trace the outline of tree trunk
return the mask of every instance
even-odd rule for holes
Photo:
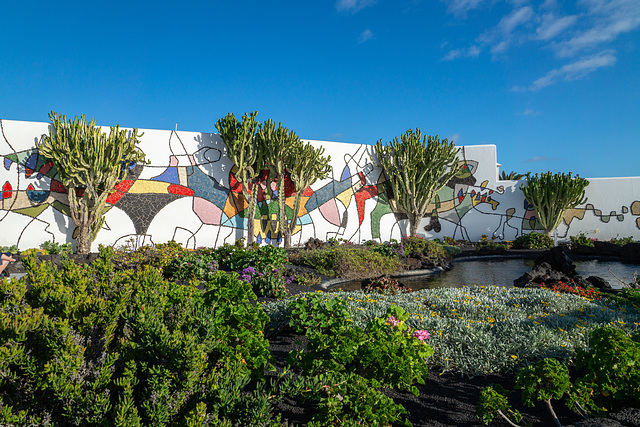
[[[243,196],[248,204],[247,213],[245,218],[247,222],[247,247],[249,247],[253,244],[255,235],[255,212],[256,204],[255,195],[251,193],[253,193],[253,185],[250,183],[243,187]],[[247,188],[245,191],[245,187]]]
[[[89,239],[89,225],[86,223],[80,224],[77,228],[77,235],[76,239],[77,251],[78,254],[89,254],[91,249],[91,242]]]
[[[410,216],[409,214],[410,225],[410,229],[409,236],[416,236],[417,234],[418,227],[420,224],[422,217],[418,215],[412,214]]]
[[[285,249],[286,248],[290,247],[290,237],[288,222],[286,215],[286,200],[285,189],[284,174],[278,176],[278,188],[279,226],[280,232],[283,239]]]

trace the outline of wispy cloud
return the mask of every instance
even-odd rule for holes
[[[536,38],[540,40],[547,41],[556,37],[572,26],[576,24],[578,17],[575,15],[560,17],[555,17],[553,13],[549,13],[544,15],[543,15],[541,24],[536,30]]]
[[[523,111],[515,114],[523,116],[529,116],[533,117],[537,116],[541,114],[540,112],[532,109],[526,109]]]
[[[370,29],[366,29],[359,35],[358,39],[358,43],[362,43],[366,42],[375,38],[374,34]]]
[[[525,87],[516,86],[511,89],[518,92],[531,91],[536,91],[553,84],[561,80],[567,81],[571,81],[583,78],[593,72],[600,68],[611,66],[615,64],[617,60],[614,50],[607,50],[591,56],[583,58],[573,63],[562,66],[561,68],[552,70],[542,77],[534,81],[532,85]]]
[[[581,4],[587,5],[587,17],[589,24],[579,31],[569,39],[558,42],[556,45],[558,57],[566,57],[573,56],[615,39],[620,35],[637,29],[640,25],[640,2],[636,0],[581,0]]]
[[[490,46],[491,53],[495,56],[505,52],[509,48],[513,41],[514,35],[514,31],[519,27],[527,23],[533,19],[535,15],[531,6],[525,6],[514,10],[508,15],[502,18],[496,26],[486,31],[477,38],[477,41]]]
[[[452,135],[447,137],[446,139],[450,142],[452,142],[456,144],[457,145],[459,145],[461,140],[462,140],[461,135],[458,133],[456,133]]]
[[[335,5],[338,12],[355,13],[371,5],[375,4],[375,0],[338,0]]]
[[[464,16],[470,11],[479,7],[481,3],[486,2],[486,0],[442,0],[447,6],[449,12],[459,17]]]
[[[460,49],[454,49],[449,51],[441,60],[447,61],[451,61],[457,59],[466,57],[469,58],[474,58],[478,57],[481,51],[478,46],[473,45],[468,48]]]
[[[484,52],[489,52],[494,60],[504,59],[506,53],[515,48],[538,49],[549,52],[557,58],[565,59],[568,63],[551,70],[528,86],[514,86],[513,91],[536,91],[559,82],[577,80],[601,68],[612,66],[617,62],[617,54],[613,49],[612,42],[624,34],[640,30],[640,0],[575,0],[571,2],[562,2],[555,0],[546,0],[536,5],[527,0],[442,0],[447,6],[449,12],[459,18],[475,10],[501,2],[510,5],[508,12],[500,17],[497,23],[488,25],[466,47],[447,43],[447,50],[441,60],[448,61],[478,57]]]
[[[525,160],[525,163],[534,163],[548,161],[555,161],[560,159],[556,157],[551,157],[544,155],[542,156],[535,156]]]

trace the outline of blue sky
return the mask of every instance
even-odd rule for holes
[[[371,144],[382,138],[385,142],[416,126],[425,133],[455,140],[457,145],[495,144],[503,171],[572,172],[585,177],[640,176],[640,0],[414,0],[196,1],[188,2],[112,0],[108,2],[48,1],[3,2],[2,9],[0,68],[0,119],[48,121],[47,112],[95,117],[99,124],[158,129],[172,129],[215,132],[215,121],[231,110],[237,115],[257,109],[261,120],[271,118],[296,131],[302,138]]]

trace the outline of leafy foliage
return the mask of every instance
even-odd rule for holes
[[[598,414],[602,413],[603,409],[616,410],[626,407],[637,407],[640,403],[640,331],[630,335],[619,329],[611,327],[602,327],[593,331],[589,338],[589,346],[586,351],[582,350],[578,351],[577,365],[586,369],[587,373],[579,382],[581,386],[591,391],[587,394],[590,398],[588,404],[589,409]]]
[[[45,250],[49,254],[73,254],[73,249],[72,244],[70,243],[61,244],[57,242],[46,241],[41,244],[40,247]]]
[[[540,233],[534,232],[529,233],[520,235],[513,241],[512,246],[515,249],[542,249],[554,247],[553,246],[554,243],[552,238],[547,234]]]
[[[297,333],[305,333],[308,340],[306,351],[296,351],[289,355],[292,364],[301,368],[304,373],[311,376],[329,372],[341,372],[357,374],[369,380],[374,387],[384,386],[408,390],[418,395],[415,383],[424,384],[427,373],[426,359],[433,354],[433,349],[419,338],[413,335],[404,322],[408,318],[408,314],[398,307],[390,307],[384,318],[374,318],[364,329],[353,325],[346,309],[346,304],[338,299],[325,300],[312,294],[307,299],[294,302],[291,319],[289,324]]]
[[[579,233],[579,235],[577,236],[570,236],[570,241],[572,246],[576,246],[580,245],[583,246],[594,247],[594,240],[589,238],[583,233]]]
[[[108,424],[125,425],[166,425],[208,423],[230,425],[264,425],[277,424],[271,415],[268,396],[259,388],[252,392],[248,387],[250,378],[260,378],[270,355],[262,331],[267,318],[262,310],[248,302],[256,297],[247,284],[230,275],[219,272],[205,283],[205,290],[200,290],[190,285],[177,285],[164,281],[158,268],[148,267],[132,270],[115,270],[109,260],[113,253],[103,248],[97,261],[89,265],[77,265],[65,257],[61,258],[62,268],[58,269],[46,262],[36,263],[33,256],[22,259],[28,274],[25,279],[0,282],[0,333],[5,344],[0,352],[0,370],[3,380],[0,384],[0,423],[22,423],[66,425]]]
[[[370,251],[362,248],[345,245],[341,245],[325,249],[321,249],[306,251],[300,255],[302,263],[317,270],[321,273],[327,275],[351,278],[364,278],[380,276],[384,274],[389,274],[401,269],[401,265],[397,258],[384,256],[377,252]]]
[[[500,415],[508,424],[513,425],[522,421],[522,416],[517,410],[513,410],[510,405],[506,396],[509,392],[498,384],[490,384],[481,391],[477,408],[477,416],[487,425],[492,422],[496,415]]]

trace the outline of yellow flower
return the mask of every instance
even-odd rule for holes
[[[518,357],[515,355],[511,355],[510,357],[515,360],[517,360]]]

